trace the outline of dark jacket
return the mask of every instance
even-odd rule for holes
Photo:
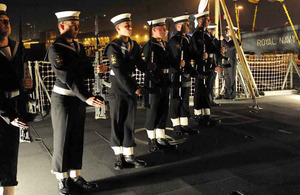
[[[236,53],[237,53],[234,43],[232,39],[229,40],[229,39],[227,36],[226,39],[223,40],[222,43],[226,49],[226,51],[225,56],[229,58],[228,62],[232,65],[230,66],[235,66],[236,64]],[[239,45],[240,43],[238,39]]]
[[[83,101],[85,101],[90,97],[92,97],[92,94],[88,92],[83,81],[88,78],[94,78],[94,70],[92,65],[86,55],[83,45],[77,43],[77,42],[73,41],[76,49],[75,49],[67,42],[65,38],[61,37],[58,37],[51,46],[50,46],[46,55],[47,60],[47,57],[51,64],[56,77],[55,85],[62,88],[71,90],[77,97]]]
[[[171,66],[173,58],[171,56],[171,50],[169,46],[166,42],[162,40],[162,46],[153,36],[150,40],[144,44],[143,49],[143,53],[147,62],[151,62],[151,54],[153,52],[153,63],[156,64],[156,68],[154,72],[150,74],[150,72],[146,72],[145,79],[146,80],[145,85],[147,88],[148,80],[148,79],[152,79],[151,80],[154,85],[151,87],[156,88],[168,87],[168,86],[170,82],[169,81],[168,74],[163,74],[163,69],[169,69]],[[151,49],[151,53],[150,52],[150,41],[151,39]]]
[[[0,62],[1,66],[0,77],[0,117],[4,120],[9,124],[14,118],[20,117],[20,113],[17,106],[18,97],[8,98],[7,93],[17,90],[19,90],[20,93],[22,89],[22,85],[24,74],[23,49],[24,49],[22,45],[15,41],[9,39],[9,45],[12,55],[12,59],[10,62],[0,51]]]
[[[213,36],[207,31],[203,31],[203,27],[199,27],[193,34],[190,47],[191,49],[192,58],[194,59],[198,69],[197,71],[200,73],[203,73],[203,66],[205,66],[206,71],[211,70],[214,65],[213,57],[206,60],[203,59],[204,49],[204,44],[205,46],[205,52],[209,54],[214,54],[219,55],[220,51],[220,45],[215,40]]]
[[[191,81],[191,79],[190,75],[194,76],[194,72],[190,62],[191,62],[190,43],[191,39],[192,38],[187,35],[183,35],[183,37],[181,32],[176,32],[176,34],[169,40],[168,44],[170,48],[171,52],[172,62],[170,72],[171,77],[171,81],[175,86],[179,79],[179,74],[183,75],[182,80],[182,82],[187,82]],[[182,52],[183,52],[183,60],[185,60],[185,67],[181,69],[180,66]]]
[[[129,51],[123,42],[121,38],[118,38],[109,43],[106,49],[107,57],[109,58],[111,70],[109,79],[112,84],[112,86],[109,92],[114,93],[118,95],[125,95],[134,96],[136,91],[138,87],[136,80],[133,76],[133,73],[135,73],[136,68],[143,72],[146,70],[146,66],[141,56],[140,46],[134,41],[130,39],[128,42],[130,45]]]

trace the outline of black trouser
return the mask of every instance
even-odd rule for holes
[[[17,179],[17,167],[18,161],[19,141],[19,132],[20,134],[19,128],[7,124],[4,120],[0,118],[0,186],[15,186],[18,184]]]
[[[115,146],[132,147],[136,146],[134,139],[135,116],[136,114],[137,100],[136,96],[130,96],[118,95],[114,94],[114,97],[109,100],[110,109],[111,125],[111,135],[110,144],[111,146]]]
[[[82,167],[83,143],[84,137],[84,129],[86,110],[86,103],[75,97],[60,95],[53,92],[51,98],[51,115],[53,130],[53,135],[54,137],[53,142],[54,150],[52,160],[52,170],[59,173],[66,172],[70,170],[80,170]]]
[[[213,85],[213,72],[208,73],[204,83],[204,79],[203,79],[196,77],[195,84],[194,103],[194,109],[198,110],[208,108],[210,109],[211,107],[211,97],[212,89],[211,85]]]
[[[224,72],[225,76],[225,98],[229,98],[234,99],[236,96],[236,81],[235,83],[236,77],[236,65],[234,64],[229,68],[225,68]]]
[[[145,126],[147,130],[153,130],[157,128],[161,129],[165,129],[168,115],[169,103],[169,90],[167,87],[163,87],[161,91],[161,94],[151,94],[150,99],[150,108],[147,109],[146,114],[146,122]]]
[[[181,90],[181,96],[182,100],[178,95],[179,94],[179,90],[178,88],[174,88],[170,90],[171,95],[170,106],[170,118],[176,118],[185,117],[189,117],[189,101],[190,91],[190,87],[182,87]]]

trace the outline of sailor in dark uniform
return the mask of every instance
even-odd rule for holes
[[[234,100],[236,96],[236,78],[237,58],[237,54],[236,49],[234,43],[232,39],[232,36],[228,26],[227,25],[225,33],[227,35],[226,36],[222,43],[225,46],[226,50],[225,55],[228,59],[228,63],[232,66],[224,69],[225,83],[225,93],[224,98]],[[238,30],[235,26],[234,28],[233,28],[235,32]]]
[[[170,117],[175,131],[178,135],[177,138],[183,140],[187,137],[182,134],[184,133],[190,133],[193,131],[188,127],[189,109],[189,102],[191,83],[191,74],[193,75],[194,72],[192,68],[190,63],[191,59],[190,50],[190,42],[191,38],[187,35],[190,30],[189,19],[189,15],[185,15],[173,18],[175,24],[176,34],[169,40],[168,44],[171,50],[171,56],[173,59],[174,64],[171,64],[170,72],[171,86],[170,91],[171,95],[170,106]]]
[[[222,57],[221,53],[213,53],[211,63],[212,63],[211,67],[212,73],[213,71],[212,81],[209,86],[210,96],[209,98],[211,103],[211,106],[219,106],[222,105],[217,103],[213,100],[217,97],[216,96],[214,89],[215,85],[216,87],[216,82],[219,82],[219,79],[217,79],[218,75],[218,71],[220,71],[222,64]],[[208,34],[212,41],[212,42],[217,48],[221,48],[221,41],[216,38],[215,35],[216,24],[210,24],[207,28]]]
[[[194,113],[195,117],[198,121],[204,122],[205,125],[210,126],[216,123],[210,116],[211,112],[211,103],[210,99],[211,91],[211,85],[213,81],[213,54],[218,54],[220,49],[214,42],[207,30],[207,27],[210,23],[209,13],[210,12],[206,11],[201,13],[196,14],[195,17],[198,23],[198,28],[193,34],[191,42],[191,49],[192,57],[195,61],[195,66],[198,73],[195,83],[194,106]]]
[[[147,71],[145,77],[145,87],[155,89],[156,93],[150,95],[149,103],[150,107],[146,110],[146,122],[145,126],[149,140],[149,152],[158,152],[167,150],[172,148],[166,138],[165,130],[167,121],[169,105],[169,70],[171,63],[170,49],[168,45],[164,40],[166,33],[166,18],[156,19],[157,20],[148,21],[148,23],[152,29],[152,36],[148,42],[146,42],[143,48],[143,53],[145,57],[147,62],[155,63],[156,69],[151,72]]]
[[[0,4],[0,62],[1,66],[0,77],[0,187],[3,187],[3,193],[9,195],[14,194],[15,187],[18,183],[17,178],[18,151],[19,147],[19,135],[20,133],[19,128],[28,128],[28,126],[22,119],[21,111],[18,106],[19,98],[23,83],[23,77],[24,63],[22,59],[22,46],[8,37],[11,33],[11,28],[9,18],[6,12],[7,8],[5,4]]]
[[[79,31],[79,16],[80,12],[76,11],[65,11],[56,13],[60,35],[49,48],[47,55],[56,77],[55,83],[51,97],[51,116],[54,135],[54,148],[52,160],[52,170],[59,182],[59,194],[71,194],[70,181],[85,191],[90,191],[94,190],[98,187],[96,183],[89,183],[83,179],[80,175],[82,164],[84,128],[86,109],[86,104],[93,106],[102,106],[103,102],[96,98],[90,93],[86,89],[84,85],[84,79],[91,78],[94,76],[93,68],[86,55],[83,45],[74,41]]]
[[[134,41],[129,38],[132,33],[131,13],[125,13],[116,16],[111,19],[111,21],[114,25],[119,37],[108,44],[107,49],[107,55],[109,59],[111,68],[110,73],[110,81],[112,86],[109,90],[108,98],[110,107],[111,125],[111,137],[110,144],[116,156],[116,162],[114,167],[117,171],[123,168],[126,163],[136,168],[146,167],[145,162],[134,157],[134,148],[136,145],[134,139],[135,118],[137,106],[137,95],[141,95],[141,88],[138,86],[133,74],[137,68],[143,72],[145,71],[147,67],[141,56],[140,46]]]

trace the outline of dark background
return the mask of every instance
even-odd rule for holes
[[[13,35],[14,39],[18,33],[18,26],[21,16],[23,24],[24,39],[32,37],[38,37],[40,31],[56,29],[56,18],[54,13],[58,11],[71,10],[81,10],[81,32],[91,32],[94,28],[94,22],[92,18],[97,14],[102,17],[99,21],[100,26],[102,30],[106,30],[113,29],[113,25],[108,21],[115,15],[125,12],[131,12],[135,27],[140,29],[145,24],[147,20],[152,19],[169,16],[175,16],[182,15],[186,11],[190,13],[196,13],[198,8],[199,0],[88,0],[84,1],[58,0],[5,0],[0,2],[8,5],[8,13],[11,19],[13,28]],[[288,21],[281,4],[277,2],[272,3],[266,0],[261,0],[259,7],[257,19],[257,30],[269,27],[278,27],[283,26]],[[242,31],[249,31],[251,30],[255,6],[246,0],[238,0],[238,4],[241,4],[244,8],[240,13],[240,23]],[[300,19],[299,15],[300,7],[300,0],[286,0],[286,5],[291,16],[294,24],[300,24]],[[233,1],[226,0],[227,4],[235,25],[235,19]],[[214,0],[209,0],[213,3],[211,11],[214,11]]]

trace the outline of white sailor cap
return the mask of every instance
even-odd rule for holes
[[[238,28],[237,27],[233,27],[234,32],[235,31],[238,31]],[[227,31],[229,28],[229,26],[226,26]]]
[[[200,13],[194,15],[194,16],[196,19],[207,16],[209,15],[209,11],[205,11]]]
[[[182,22],[185,22],[189,20],[189,15],[183,15],[181,16],[175,17],[171,20],[173,20],[175,24]]]
[[[1,3],[0,6],[0,15],[7,15],[6,10],[7,10],[7,6],[6,5]]]
[[[115,26],[123,22],[130,21],[131,21],[131,13],[122,13],[124,14],[120,14],[114,17],[110,20]]]
[[[55,14],[58,20],[58,22],[65,21],[75,20],[79,20],[80,11],[62,11],[60,12],[56,12]]]
[[[157,19],[148,21],[147,22],[150,26],[152,24],[153,27],[158,26],[162,26],[166,24],[166,18],[159,18],[161,19]]]
[[[211,25],[207,26],[207,29],[215,29],[216,28],[216,24],[209,24]]]

